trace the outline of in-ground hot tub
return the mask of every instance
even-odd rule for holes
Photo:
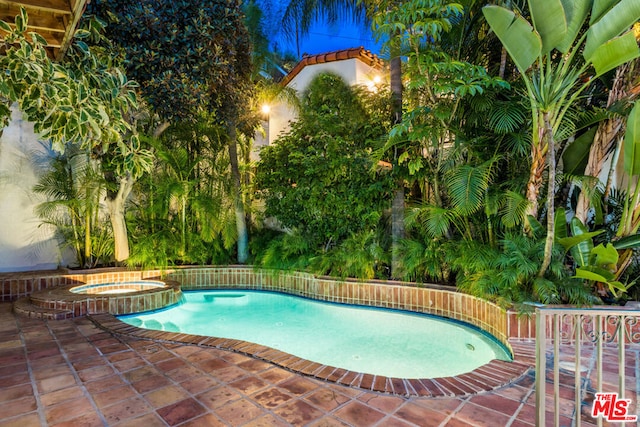
[[[159,288],[164,288],[168,285],[165,282],[152,280],[138,280],[136,281],[113,282],[107,283],[87,284],[73,287],[69,289],[70,292],[78,294],[103,295],[124,294],[151,290],[155,290]]]
[[[137,277],[120,277],[114,274],[88,274],[72,279],[75,283],[46,289],[34,292],[29,296],[29,303],[41,308],[63,312],[64,318],[75,317],[105,312],[118,315],[136,313],[162,309],[180,302],[182,298],[182,294],[179,283],[173,280],[160,279],[156,277],[148,279]]]

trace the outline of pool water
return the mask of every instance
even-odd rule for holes
[[[118,317],[124,322],[143,328],[242,340],[268,346],[318,363],[369,374],[403,378],[433,378],[457,375],[471,371],[494,359],[511,360],[508,351],[494,339],[481,331],[458,322],[450,321],[437,317],[395,310],[321,302],[279,293],[258,291],[215,291],[185,291],[183,303],[165,310]]]

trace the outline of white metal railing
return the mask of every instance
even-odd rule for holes
[[[599,307],[586,309],[544,306],[536,308],[536,425],[540,427],[547,425],[562,426],[601,425],[605,422],[614,422],[618,425],[636,425],[635,419],[639,414],[640,386],[640,310],[620,308],[612,309]]]

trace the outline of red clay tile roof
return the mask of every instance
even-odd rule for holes
[[[383,65],[383,61],[374,54],[362,47],[359,47],[313,55],[303,55],[303,57],[284,78],[281,83],[284,87],[306,66],[311,65],[357,58],[366,64],[377,69],[382,69]]]

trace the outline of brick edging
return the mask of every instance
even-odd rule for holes
[[[533,367],[526,361],[533,357],[534,347],[532,343],[518,342],[519,351],[512,362],[494,360],[467,373],[456,376],[426,379],[417,379],[395,378],[361,373],[313,362],[266,346],[239,340],[143,329],[127,324],[110,314],[104,313],[87,316],[96,326],[114,335],[148,340],[197,346],[235,352],[264,361],[296,373],[318,379],[365,390],[408,397],[412,396],[427,397],[462,397],[494,390],[512,383],[527,375]]]

